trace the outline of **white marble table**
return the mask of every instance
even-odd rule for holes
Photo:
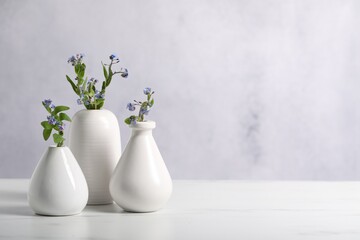
[[[174,191],[171,199],[166,207],[160,211],[146,214],[126,213],[114,204],[102,206],[88,206],[82,214],[69,217],[47,217],[34,215],[27,204],[26,195],[28,180],[14,180],[0,179],[0,239],[122,239],[128,240],[135,239],[149,240],[174,239],[185,240],[192,239],[201,240],[222,239],[226,240],[230,239],[243,240],[251,239],[274,240],[286,239],[290,240],[303,239],[324,239],[328,240],[337,239],[345,240],[350,239],[360,239],[360,182],[263,182],[241,181],[174,181]]]

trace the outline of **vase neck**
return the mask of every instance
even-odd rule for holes
[[[133,128],[132,131],[131,135],[134,136],[145,135],[143,136],[147,135],[152,136],[152,129],[143,129]]]
[[[142,122],[137,122],[134,124],[130,124],[130,126],[129,127],[134,130],[134,129],[141,130],[147,130],[151,129],[150,130],[155,128],[156,127],[156,123],[153,121],[146,121]]]

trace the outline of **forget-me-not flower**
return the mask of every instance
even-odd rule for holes
[[[45,99],[43,102],[43,104],[47,107],[48,107],[52,104],[52,100],[50,99]]]
[[[65,125],[63,122],[62,124],[58,124],[58,127],[60,131],[64,131],[65,127]]]
[[[116,54],[112,54],[108,57],[112,60],[119,60],[119,59]]]
[[[128,76],[128,70],[125,68],[124,67],[122,74],[121,72],[121,76],[124,78],[127,78]]]
[[[96,90],[95,93],[94,97],[96,98],[94,99],[104,99],[105,95],[100,92],[101,91]]]
[[[130,103],[128,103],[126,108],[130,111],[134,111],[135,109],[135,108],[134,104]]]
[[[148,115],[148,114],[150,110],[149,110],[145,108],[141,108],[139,114],[142,115]]]
[[[92,77],[92,79],[91,77],[87,83],[88,84],[93,83],[95,85],[98,81],[98,80]]]
[[[145,95],[147,95],[151,93],[151,88],[147,87],[146,89],[145,87],[143,91]]]
[[[52,125],[56,125],[57,123],[57,121],[54,116],[48,116],[47,119],[48,119],[48,123]]]
[[[82,63],[81,62],[84,56],[84,54],[80,53],[76,54],[75,56],[71,56],[70,59],[69,57],[67,62],[72,64],[72,66],[74,66],[78,63]]]

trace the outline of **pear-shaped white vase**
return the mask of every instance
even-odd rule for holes
[[[35,213],[42,215],[50,215],[55,216],[72,215],[80,213],[83,210],[87,203],[88,197],[88,187],[84,176],[74,156],[68,147],[62,147],[50,146],[39,161],[31,179],[28,194],[28,203]]]
[[[116,203],[126,211],[135,212],[148,212],[155,211],[163,207],[168,200],[172,192],[172,180],[154,139],[152,135],[152,131],[155,127],[155,122],[148,121],[146,122],[139,122],[130,126],[132,130],[131,136],[127,145],[112,176],[110,183],[110,193]]]
[[[116,117],[111,111],[103,109],[104,110],[82,110],[76,113],[73,118],[70,129],[69,146],[76,158],[85,176],[89,189],[89,195],[88,204],[106,204],[113,203],[109,190],[109,182],[113,171],[121,155],[121,146],[119,125]]]

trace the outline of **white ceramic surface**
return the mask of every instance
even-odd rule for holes
[[[137,212],[149,212],[158,210],[166,204],[172,192],[172,180],[152,135],[152,129],[155,128],[155,122],[149,121],[147,122],[139,122],[135,125],[131,125],[132,131],[129,141],[116,167],[110,182],[110,192],[115,202],[126,211]]]
[[[84,176],[74,156],[68,147],[62,147],[50,146],[44,154],[38,164],[32,176],[28,192],[28,203],[35,213],[43,215],[52,215],[56,216],[65,215],[72,215],[80,213],[86,205],[88,198],[88,187]]]
[[[103,110],[82,110],[76,113],[73,118],[70,129],[69,146],[76,158],[84,174],[88,184],[89,190],[89,197],[88,204],[108,204],[113,202],[109,190],[109,182],[113,171],[121,155],[121,149],[120,130],[116,116],[109,110],[101,109]]]

